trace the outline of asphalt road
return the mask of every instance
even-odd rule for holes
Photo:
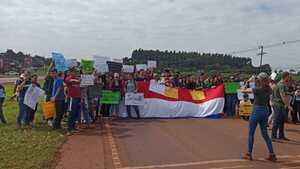
[[[277,163],[265,161],[264,158],[268,155],[266,147],[261,137],[259,128],[257,128],[254,150],[254,161],[251,162],[240,159],[242,153],[246,152],[247,126],[247,122],[242,120],[234,119],[220,119],[216,120],[208,119],[149,119],[147,120],[118,120],[110,122],[108,133],[112,134],[106,138],[108,141],[107,146],[111,147],[111,155],[113,166],[119,169],[148,169],[152,168],[173,169],[241,169],[247,168],[264,169],[300,169],[300,126],[290,125],[287,126],[287,136],[293,141],[282,143],[274,143],[274,148],[279,159]]]

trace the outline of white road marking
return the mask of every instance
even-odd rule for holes
[[[289,167],[279,168],[282,169],[300,169],[300,166],[295,166],[297,167]]]
[[[217,164],[227,163],[244,162],[248,162],[248,160],[240,159],[229,159],[225,160],[220,160],[202,161],[195,162],[181,163],[168,164],[154,165],[144,166],[128,167],[116,168],[119,169],[149,169],[164,168],[179,167],[196,166],[200,165]],[[281,159],[296,158],[300,157],[300,155],[294,155],[296,156],[288,155],[285,155],[281,156],[276,156]],[[260,158],[257,160],[264,161],[266,160],[264,158]],[[241,166],[236,166],[239,167]],[[222,169],[221,167],[220,169]]]
[[[246,168],[255,167],[252,165],[238,165],[236,166],[226,167],[212,168],[208,168],[211,169],[233,169],[242,168]]]

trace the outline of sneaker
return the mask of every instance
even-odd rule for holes
[[[268,157],[265,159],[272,162],[276,162],[277,160],[277,158],[275,154],[270,154],[269,157]]]
[[[253,159],[251,154],[249,153],[245,153],[247,154],[243,154],[241,158],[247,160],[252,161]]]
[[[280,140],[289,141],[291,140],[285,137],[282,138],[280,138]]]

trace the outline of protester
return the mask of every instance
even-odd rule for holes
[[[19,113],[17,117],[17,126],[20,127],[24,124],[26,125],[30,122],[27,121],[27,114],[26,109],[27,111],[27,107],[24,103],[24,100],[26,92],[30,86],[31,85],[31,81],[29,72],[26,72],[21,75],[21,80],[18,82],[17,87],[16,94],[17,92],[17,98],[19,106]]]
[[[53,129],[60,129],[62,128],[61,125],[62,120],[65,113],[65,100],[64,83],[64,73],[60,71],[54,79],[52,90],[51,99],[55,104],[55,111],[56,113],[55,118],[53,122]]]
[[[252,153],[254,141],[255,131],[258,123],[260,125],[261,133],[266,143],[267,147],[269,151],[269,157],[265,159],[273,162],[277,161],[276,155],[274,153],[273,149],[272,142],[268,134],[267,128],[268,116],[268,105],[270,98],[271,93],[272,95],[272,90],[269,85],[269,78],[267,74],[262,72],[257,76],[256,87],[253,89],[248,89],[244,88],[242,92],[253,92],[254,96],[254,102],[253,111],[251,115],[250,116],[249,123],[248,144],[248,152],[242,157],[249,160],[252,160]]]
[[[293,108],[291,107],[287,93],[288,91],[287,87],[290,81],[290,76],[288,72],[284,72],[282,75],[282,79],[281,80],[274,88],[272,93],[272,97],[274,113],[274,122],[272,130],[272,137],[273,141],[276,141],[277,139],[282,140],[288,140],[290,139],[286,138],[284,131],[284,125],[287,113],[286,114],[286,109],[287,107],[289,111],[293,111]],[[279,131],[279,136],[278,134]]]
[[[300,117],[300,86],[298,85],[293,97],[293,104],[292,102],[293,107],[292,118],[292,122],[295,124],[299,123]]]
[[[46,97],[45,101],[50,101],[51,97],[52,97],[53,85],[54,79],[55,79],[57,75],[57,71],[56,69],[52,69],[48,74],[48,76],[46,76],[45,81],[43,87],[44,92],[45,90]]]
[[[137,85],[135,80],[134,79],[132,74],[129,74],[128,76],[128,80],[127,80],[125,85],[127,85],[123,88],[125,88],[125,93],[136,93],[137,91]],[[131,107],[133,107],[137,115],[138,120],[140,118],[140,114],[138,106],[134,105],[126,105],[127,114],[129,118],[132,118],[131,111]]]
[[[7,122],[5,118],[3,110],[3,106],[5,98],[5,90],[4,86],[0,84],[0,122],[3,122],[1,123],[6,124]]]
[[[90,125],[92,121],[92,117],[90,116],[88,104],[89,100],[88,99],[88,87],[86,86],[80,88],[81,96],[81,113],[79,114],[79,118],[78,120],[87,126],[84,127],[86,128],[90,128]],[[82,116],[80,115],[83,115],[83,121],[82,118],[81,119]]]
[[[121,82],[119,76],[119,74],[115,73],[110,85],[111,85],[111,90],[115,92],[121,92],[121,87],[122,89]],[[119,104],[112,104],[110,108],[110,115],[113,116],[118,117],[119,115]]]
[[[226,94],[226,114],[228,117],[232,117],[236,115],[236,106],[238,102],[237,94],[235,93],[231,94]],[[233,76],[230,77],[230,82],[235,82],[235,80]],[[209,87],[206,85],[205,83],[205,87]]]
[[[38,104],[36,104],[35,109],[33,109],[28,106],[26,106],[26,113],[27,113],[26,118],[27,120],[26,119],[26,124],[30,126],[30,127],[34,127],[34,122],[35,112],[36,114]],[[31,83],[32,87],[39,87],[39,88],[41,87],[39,83],[38,82],[38,76],[36,75],[32,75],[31,78]]]
[[[81,104],[80,85],[80,77],[78,77],[79,73],[74,69],[72,69],[70,75],[66,78],[65,82],[68,88],[68,93],[70,100],[70,111],[68,119],[68,133],[71,134],[78,132],[78,129],[76,129],[76,122],[78,119],[81,108]]]
[[[99,74],[95,74],[95,76],[94,85],[88,87],[87,96],[88,96],[89,104],[89,110],[90,116],[94,123],[100,116],[101,106],[100,104],[102,92],[104,84],[103,84],[101,75]]]

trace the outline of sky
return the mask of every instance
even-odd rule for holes
[[[4,52],[9,49],[35,55],[35,54],[50,57],[53,51],[62,53],[68,58],[90,58],[94,55],[107,56],[115,58],[130,57],[133,50],[138,48],[149,49],[208,52],[215,53],[231,53],[231,52],[284,41],[300,39],[300,0],[294,0],[165,0],[25,0],[1,0],[0,7],[0,52]],[[275,48],[266,49],[267,54],[263,61],[274,66],[283,66],[300,64],[300,42]],[[259,60],[255,51],[247,53],[241,53],[236,56],[253,58],[253,64],[258,66]]]

